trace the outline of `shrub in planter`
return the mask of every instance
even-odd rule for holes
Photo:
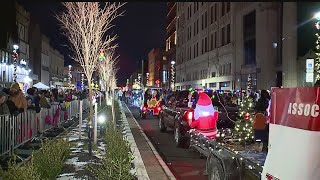
[[[16,162],[16,157],[14,157],[14,159],[9,161],[8,168],[7,172],[1,169],[0,172],[0,176],[1,176],[3,180],[41,180],[40,174],[38,174],[38,173],[32,165],[32,161],[31,159],[31,164],[27,164],[23,166],[19,166]]]
[[[133,154],[130,147],[129,143],[124,139],[120,131],[114,129],[114,126],[110,123],[108,123],[105,138],[105,142],[106,152],[102,160],[101,165],[93,166],[89,166],[89,170],[99,179],[108,179],[112,180],[117,179],[126,180],[130,180],[134,179],[134,175],[130,174],[131,164],[133,158]]]
[[[62,139],[59,139],[52,142],[50,141],[45,141],[42,146],[42,149],[33,153],[32,157],[33,159],[33,165],[34,167],[41,176],[41,179],[56,179],[56,176],[60,173],[63,166],[63,162],[66,157],[70,154],[70,143]]]

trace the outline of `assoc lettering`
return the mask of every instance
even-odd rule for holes
[[[318,117],[319,115],[319,110],[320,108],[318,104],[313,104],[295,103],[289,103],[288,110],[288,114],[303,116],[309,117],[307,116]]]

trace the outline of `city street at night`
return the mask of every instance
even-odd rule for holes
[[[195,179],[200,180],[204,180],[208,178],[205,175],[205,169],[206,159],[201,159],[200,154],[193,151],[189,149],[185,149],[176,147],[174,142],[173,131],[164,132],[164,133],[160,132],[158,125],[158,117],[150,115],[151,116],[147,116],[147,119],[141,119],[139,116],[139,109],[135,107],[131,106],[129,108],[135,118],[151,142],[174,175],[178,180],[191,180]],[[129,113],[128,116],[132,116]]]

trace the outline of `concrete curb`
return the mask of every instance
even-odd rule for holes
[[[150,180],[146,169],[143,161],[139,150],[136,144],[135,140],[131,131],[130,127],[123,109],[122,104],[120,101],[118,101],[121,114],[121,118],[123,122],[124,128],[126,132],[126,138],[129,143],[130,143],[131,149],[135,158],[134,158],[133,162],[135,166],[135,170],[138,180]]]
[[[132,113],[127,106],[128,105],[125,105],[128,110],[133,118],[134,121],[139,129],[140,133],[142,134],[152,151],[159,163],[170,180],[176,180],[176,178],[170,170],[166,163],[164,161],[156,150],[155,148],[149,139],[146,135],[137,121],[134,117]]]

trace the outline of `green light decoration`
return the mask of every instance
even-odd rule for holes
[[[105,59],[104,53],[104,50],[102,49],[100,50],[99,61],[101,62],[105,61],[106,57]]]

